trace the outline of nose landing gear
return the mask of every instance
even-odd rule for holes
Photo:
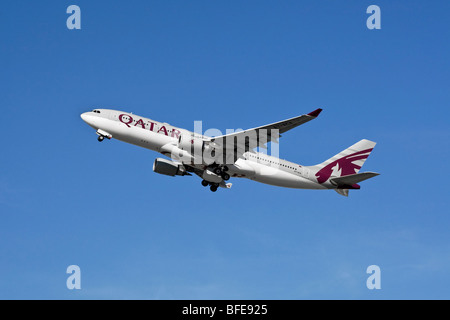
[[[98,136],[97,140],[100,142],[101,142],[105,139],[103,138],[111,139],[112,137],[112,135],[105,131],[101,129],[98,129],[96,133]]]

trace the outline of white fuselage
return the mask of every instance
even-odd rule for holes
[[[115,139],[149,149],[170,156],[170,150],[165,148],[169,145],[176,145],[181,135],[203,137],[200,135],[184,129],[175,127],[168,124],[142,117],[131,113],[114,110],[104,109],[96,109],[93,111],[84,113],[80,116],[85,122],[98,131],[107,133]],[[258,152],[246,152],[243,156],[237,160],[234,164],[228,165],[230,176],[246,178],[263,183],[282,187],[306,189],[325,189],[334,188],[328,183],[318,183],[313,171],[307,167]],[[190,164],[188,165],[201,169],[206,169],[206,164]]]

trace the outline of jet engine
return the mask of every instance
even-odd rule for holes
[[[173,161],[161,158],[157,158],[154,162],[153,167],[153,171],[160,174],[172,176],[179,175],[183,176],[186,175],[190,175],[186,170],[184,166],[180,164],[173,162]]]

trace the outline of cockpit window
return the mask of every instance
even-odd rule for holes
[[[95,109],[91,112],[98,113],[100,113],[100,111]]]

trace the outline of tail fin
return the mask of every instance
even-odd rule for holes
[[[322,163],[311,167],[312,170],[314,170],[318,183],[322,184],[329,180],[338,190],[342,190],[342,192],[337,192],[346,196],[348,195],[348,189],[359,189],[359,186],[354,181],[358,180],[361,181],[377,175],[376,173],[358,175],[351,178],[343,179],[338,179],[341,177],[353,175],[357,174],[377,143],[364,139],[363,139],[329,159]],[[354,182],[354,184],[348,184],[343,182]],[[363,177],[364,175],[364,179],[359,179]]]

